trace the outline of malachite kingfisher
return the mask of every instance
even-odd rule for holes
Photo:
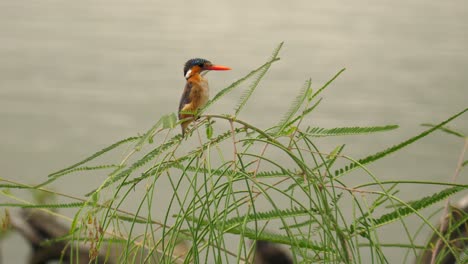
[[[202,76],[202,72],[213,70],[220,71],[230,70],[229,67],[218,65],[213,65],[209,60],[198,58],[191,59],[186,62],[184,68],[184,75],[186,80],[186,84],[179,105],[179,120],[188,119],[181,124],[182,130],[182,136],[184,136],[188,126],[193,120],[199,109],[205,106],[209,98],[209,88],[207,80]]]

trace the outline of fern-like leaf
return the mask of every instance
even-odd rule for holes
[[[361,127],[341,127],[328,129],[317,127],[311,127],[307,128],[304,134],[310,136],[316,137],[339,136],[365,134],[388,131],[393,130],[398,128],[398,125],[386,125],[388,126],[383,126]]]
[[[231,137],[231,131],[228,131],[216,137],[205,143],[199,148],[193,151],[184,157],[174,160],[170,161],[166,161],[162,163],[158,163],[151,167],[148,171],[144,173],[140,176],[128,181],[125,181],[122,185],[136,184],[142,180],[149,177],[153,176],[166,170],[170,168],[177,168],[182,170],[197,171],[203,171],[207,173],[214,173],[211,171],[205,170],[202,168],[195,169],[195,167],[190,167],[186,168],[185,166],[181,165],[181,163],[191,158],[191,157],[199,155],[213,144],[217,144]],[[242,128],[237,128],[234,130],[236,134],[245,130]],[[218,172],[217,175],[226,175],[226,173]]]
[[[179,142],[180,135],[177,135],[164,144],[161,145],[148,153],[142,158],[135,162],[127,169],[116,174],[111,174],[111,176],[107,178],[106,182],[99,189],[103,189],[118,181],[123,178],[128,176],[134,171],[155,158],[158,155],[170,147],[174,145]],[[96,190],[93,191],[85,195],[88,196],[92,195]]]
[[[408,202],[408,206],[404,206],[397,209],[389,213],[383,215],[377,219],[370,219],[372,223],[372,226],[377,227],[390,223],[421,210],[450,196],[458,192],[468,189],[468,185],[466,186],[460,186],[448,188],[443,190],[428,197],[425,197],[416,201]],[[364,219],[360,219],[362,224]]]
[[[35,189],[35,187],[34,186],[30,186],[18,184],[0,184],[0,189]],[[1,181],[1,177],[0,179]]]
[[[304,226],[306,226],[308,227],[315,223],[317,223],[317,220],[313,219],[308,219],[310,220],[303,221],[296,224],[289,225],[280,227],[281,230],[288,229],[298,229]]]
[[[151,144],[154,136],[160,126],[162,126],[162,129],[169,129],[174,128],[177,122],[177,117],[174,112],[166,115],[164,115],[158,120],[156,124],[143,135],[137,143],[135,147],[136,150],[139,151],[147,140]]]
[[[291,236],[277,234],[265,231],[259,233],[254,229],[246,227],[240,227],[232,229],[226,232],[233,234],[241,234],[246,237],[255,240],[262,240],[280,244],[289,245],[301,248],[306,248],[321,252],[326,251],[331,254],[339,254],[336,252],[334,252],[334,249],[325,247],[325,246],[314,242],[308,239],[294,238],[289,237]]]
[[[49,179],[33,187],[35,188],[39,188],[44,186],[54,181],[61,176],[80,171],[91,171],[107,169],[112,168],[118,168],[121,166],[114,164],[110,164],[108,165],[89,166],[77,167],[73,168],[69,170],[64,171],[60,173],[55,174],[53,177],[49,177]]]
[[[78,167],[65,171],[54,176],[54,178],[57,177],[75,172],[84,171],[90,171],[107,169],[112,168],[117,168],[120,166],[116,164],[109,164],[107,165],[89,166]]]
[[[145,224],[146,224],[150,221],[147,219],[142,219],[135,216],[129,216],[118,214],[113,214],[112,217],[116,219],[132,223]]]
[[[324,90],[340,75],[347,69],[343,68],[336,74],[326,83],[316,92],[309,98],[309,101],[311,101],[316,97]]]
[[[135,141],[142,137],[139,136],[137,137],[132,137],[124,139],[113,144],[97,152],[81,161],[70,166],[66,168],[50,174],[49,173],[48,177],[53,177],[59,174],[61,174],[65,172],[66,171],[73,169],[98,157],[114,149],[123,144]]]
[[[306,116],[307,115],[311,112],[319,105],[322,100],[322,98],[321,98],[317,100],[317,101],[313,106],[306,109],[301,113],[301,115],[296,116],[296,117],[287,123],[284,127],[288,127],[295,123],[297,121],[302,117]]]
[[[272,219],[295,217],[300,216],[309,215],[315,210],[311,209],[297,208],[290,209],[278,210],[273,210],[265,212],[257,212],[254,214],[245,215],[232,218],[223,222],[227,230],[228,229],[244,224],[246,222],[256,221],[269,220],[274,220]]]
[[[466,136],[462,133],[454,130],[447,127],[439,127],[438,129],[449,134],[451,134],[461,138],[465,138]],[[434,127],[437,125],[425,123],[420,125],[428,127]]]
[[[382,158],[415,142],[420,139],[425,137],[446,124],[468,111],[468,107],[462,111],[456,114],[435,126],[409,139],[391,147],[385,150],[366,157],[362,159],[358,160],[358,162],[353,162],[347,165],[343,168],[339,169],[335,171],[335,177],[340,176],[354,169],[360,165],[365,165],[373,162]]]
[[[258,68],[254,70],[240,79],[236,81],[227,87],[223,89],[219,92],[205,105],[203,109],[207,109],[210,105],[217,101],[223,96],[231,91],[242,83],[250,78],[259,72],[266,67],[270,67],[271,64],[279,60],[279,58],[275,58],[265,63]]]
[[[225,226],[224,232],[232,234],[241,234],[244,236],[253,240],[261,240],[268,241],[274,243],[296,246],[302,248],[306,248],[321,252],[326,251],[330,253],[336,254],[332,248],[326,248],[326,247],[316,243],[314,243],[310,240],[306,239],[302,239],[273,233],[266,231],[262,231],[260,234],[257,230],[247,227],[243,226],[229,227],[228,228],[223,224],[224,228]],[[185,219],[196,223],[203,226],[212,225],[212,223],[208,223],[208,221],[204,220],[194,217],[190,216],[186,216]]]
[[[145,142],[150,141],[157,129],[161,126],[162,122],[163,117],[159,119],[155,125],[144,134],[136,144],[135,146],[135,150],[140,151],[143,146]]]
[[[74,202],[76,203],[72,203],[52,204],[31,204],[11,203],[4,203],[0,204],[0,207],[10,207],[29,208],[33,208],[37,209],[44,208],[54,209],[65,208],[75,208],[84,206],[86,204],[83,202]]]
[[[278,134],[282,132],[286,127],[286,126],[289,122],[294,116],[300,108],[307,97],[308,93],[308,92],[311,88],[311,79],[310,79],[305,82],[305,83],[303,87],[290,106],[288,110],[283,116],[277,126],[277,130],[272,133],[277,134]]]
[[[260,171],[256,174],[256,178],[267,178],[282,177],[286,177],[292,175],[297,175],[299,174],[294,172],[294,171],[283,169],[284,170],[268,171]]]
[[[241,110],[245,105],[252,94],[257,87],[259,83],[269,69],[271,65],[272,64],[268,64],[268,65],[264,67],[258,72],[258,76],[257,77],[246,91],[244,92],[240,98],[235,110],[235,116],[237,116]],[[283,45],[283,42],[278,45],[278,46],[273,52],[271,57],[269,61],[273,61],[277,59],[278,59],[278,55]]]

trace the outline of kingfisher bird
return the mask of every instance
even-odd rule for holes
[[[193,120],[199,109],[207,104],[209,97],[209,88],[207,80],[202,76],[202,72],[212,70],[221,71],[230,70],[229,67],[218,65],[213,65],[209,60],[198,58],[191,59],[186,62],[184,68],[184,75],[186,80],[186,84],[179,105],[179,120],[189,119],[181,123],[182,131],[182,136],[184,136],[188,126]]]

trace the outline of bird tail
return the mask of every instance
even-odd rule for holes
[[[184,137],[188,126],[190,122],[189,121],[185,121],[187,122],[183,122],[181,125],[182,131],[182,137]]]

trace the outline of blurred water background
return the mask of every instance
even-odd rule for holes
[[[208,74],[213,94],[266,61],[274,47],[285,40],[280,61],[274,65],[241,117],[265,127],[275,123],[286,110],[305,80],[311,78],[316,89],[343,67],[348,68],[324,94],[324,101],[308,121],[310,125],[329,127],[341,126],[399,124],[401,129],[388,133],[334,140],[330,147],[342,142],[348,143],[346,154],[358,158],[397,143],[422,131],[421,122],[436,123],[465,108],[468,100],[468,3],[462,0],[446,1],[383,1],[357,0],[350,3],[339,1],[143,1],[104,0],[62,1],[53,0],[31,1],[0,0],[0,177],[33,184],[43,181],[48,173],[64,167],[120,139],[142,133],[156,122],[160,115],[176,111],[184,83],[182,68],[184,62],[191,57],[200,57],[234,68],[229,72]],[[402,152],[370,166],[380,179],[405,179],[447,181],[453,174],[462,143],[459,139],[442,133],[436,133]],[[53,186],[59,191],[82,196],[104,179],[91,177],[81,178],[69,177]],[[14,235],[0,246],[5,263],[23,263],[29,250],[20,236]],[[229,95],[211,109],[211,113],[230,113],[239,96],[239,92]],[[408,189],[399,194],[409,200],[433,191]],[[384,242],[398,242],[403,235],[388,227]],[[392,263],[401,263],[401,249],[385,249]],[[452,123],[452,127],[468,133],[467,115]],[[459,182],[468,183],[465,172]]]

